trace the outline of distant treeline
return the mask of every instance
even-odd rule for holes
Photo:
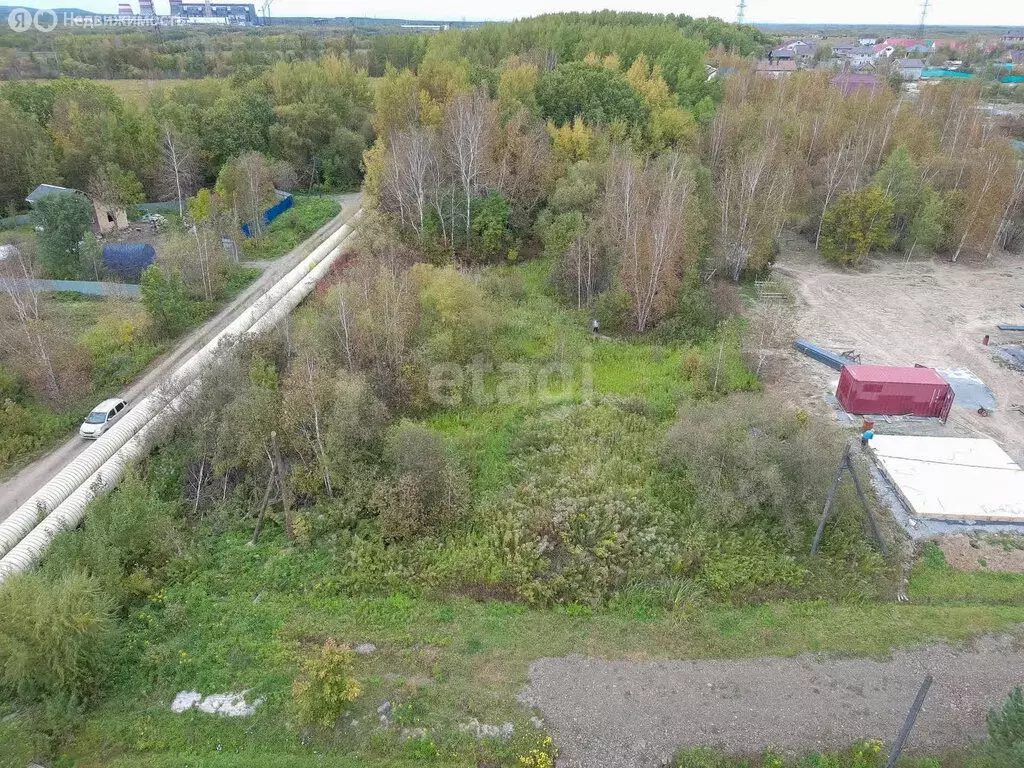
[[[649,36],[668,42],[688,39],[748,56],[769,46],[774,39],[750,26],[741,27],[712,18],[696,19],[683,15],[660,15],[603,11],[598,13],[549,15],[517,22],[487,24],[472,31],[455,29],[437,34],[395,32],[395,26],[293,28],[278,26],[243,29],[160,28],[143,31],[70,30],[44,34],[0,31],[0,79],[75,77],[106,79],[157,79],[239,75],[250,77],[282,61],[314,60],[330,54],[346,58],[372,76],[381,76],[388,66],[416,69],[426,56],[433,38],[444,38],[446,50],[454,50],[478,67],[493,67],[510,55],[542,50],[555,61],[580,60],[590,51],[609,53],[614,51],[627,60],[643,49]]]

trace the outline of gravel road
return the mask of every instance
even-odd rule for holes
[[[191,333],[170,352],[153,362],[140,378],[120,392],[110,392],[108,396],[122,396],[132,404],[149,394],[177,367],[241,314],[315,248],[348,220],[361,207],[362,193],[338,196],[343,208],[339,215],[286,255],[266,263],[266,267],[259,278],[214,317]],[[22,469],[12,477],[0,483],[0,521],[5,519],[54,475],[88,446],[88,442],[77,437],[77,425],[73,436],[66,442]]]
[[[969,647],[955,648],[944,645],[894,652],[890,661],[811,656],[723,661],[613,661],[576,657],[540,659],[531,665],[529,686],[520,696],[521,703],[538,708],[561,753],[558,768],[642,768],[666,764],[678,748],[709,745],[740,754],[760,753],[768,744],[792,754],[846,746],[859,739],[876,738],[892,744],[927,671],[934,675],[934,683],[906,748],[927,750],[963,745],[986,735],[985,717],[988,709],[1003,702],[1014,685],[1024,684],[1024,646],[1009,636],[983,638]]]

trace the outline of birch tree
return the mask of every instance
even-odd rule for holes
[[[471,232],[471,202],[483,184],[492,124],[495,118],[494,108],[483,89],[469,93],[463,93],[456,96],[447,109],[444,122],[444,152],[453,168],[462,190],[464,201],[465,237],[468,244]]]
[[[199,182],[198,165],[195,151],[173,131],[169,123],[164,123],[161,134],[162,162],[159,179],[161,199],[178,201],[179,216],[184,217],[186,199],[197,192]]]
[[[618,147],[613,152],[609,167],[604,214],[607,233],[617,253],[621,285],[631,299],[636,331],[642,333],[649,329],[671,306],[679,279],[680,268],[687,245],[687,226],[694,186],[692,171],[686,159],[677,152],[667,154],[656,161],[641,162],[628,150]]]

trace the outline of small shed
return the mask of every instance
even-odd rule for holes
[[[843,408],[849,413],[872,415],[909,415],[940,418],[945,422],[955,397],[952,387],[933,369],[921,367],[899,367],[848,365],[842,368],[836,396]]]

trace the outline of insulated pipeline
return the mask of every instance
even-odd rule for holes
[[[215,363],[220,346],[233,343],[281,301],[323,261],[337,251],[343,241],[351,235],[353,228],[349,222],[336,231],[209,342],[172,373],[164,384],[137,404],[114,426],[67,465],[24,503],[6,520],[0,522],[0,556],[6,555],[52,511],[90,480],[95,473],[133,438],[174,398]],[[361,214],[361,210],[352,218],[354,222]]]

